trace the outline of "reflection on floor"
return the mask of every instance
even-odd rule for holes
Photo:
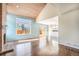
[[[39,40],[39,38],[36,40],[31,39],[34,41],[24,42],[19,43],[15,42],[9,42],[5,45],[3,50],[13,48],[14,50],[14,52],[12,52],[5,55],[8,56],[51,56],[56,55],[54,56],[58,55],[58,42],[54,41],[53,39],[49,42],[48,43],[45,37],[41,38]]]

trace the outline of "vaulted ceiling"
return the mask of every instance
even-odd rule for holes
[[[17,15],[24,16],[31,18],[36,19],[36,18],[42,10],[46,4],[44,3],[22,3],[24,4],[20,3],[11,3],[13,4],[10,3],[8,4],[7,5],[7,12],[10,13]]]

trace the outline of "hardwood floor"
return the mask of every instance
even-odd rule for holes
[[[56,38],[51,39],[51,41],[47,42],[45,37],[42,38],[38,39],[40,38],[36,39],[31,39],[28,41],[27,39],[25,43],[25,39],[24,41],[12,42],[8,42],[3,48],[3,50],[12,49],[13,47],[14,51],[5,55],[6,56],[79,56],[79,50],[77,49],[66,46],[59,44],[57,44],[59,43],[55,41]]]
[[[59,44],[59,55],[62,56],[79,56],[79,49],[74,48],[66,46]]]
[[[15,52],[12,52],[5,55],[7,56],[54,56],[58,55],[58,45],[57,47],[58,43],[53,44],[52,42],[52,45],[47,43],[46,44],[46,39],[44,38],[40,38],[40,40],[38,39],[33,41],[25,42],[18,43],[16,42],[9,42],[5,45],[4,50],[6,49],[10,49],[11,48],[12,49],[13,47],[14,51]],[[33,39],[32,38],[32,40],[33,40]],[[56,46],[55,47],[55,45],[56,45]]]

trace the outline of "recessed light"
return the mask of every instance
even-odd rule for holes
[[[19,8],[19,5],[16,5],[16,8]]]

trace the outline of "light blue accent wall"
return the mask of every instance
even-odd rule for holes
[[[6,24],[7,24],[6,33],[6,40],[9,41],[19,40],[23,39],[34,38],[39,37],[39,24],[34,21],[32,20],[34,19],[30,19],[25,17],[18,16],[11,14],[7,14],[7,18],[6,16],[7,21]],[[28,20],[27,21],[27,22],[31,21],[31,34],[21,35],[16,35],[16,18],[20,18]]]

